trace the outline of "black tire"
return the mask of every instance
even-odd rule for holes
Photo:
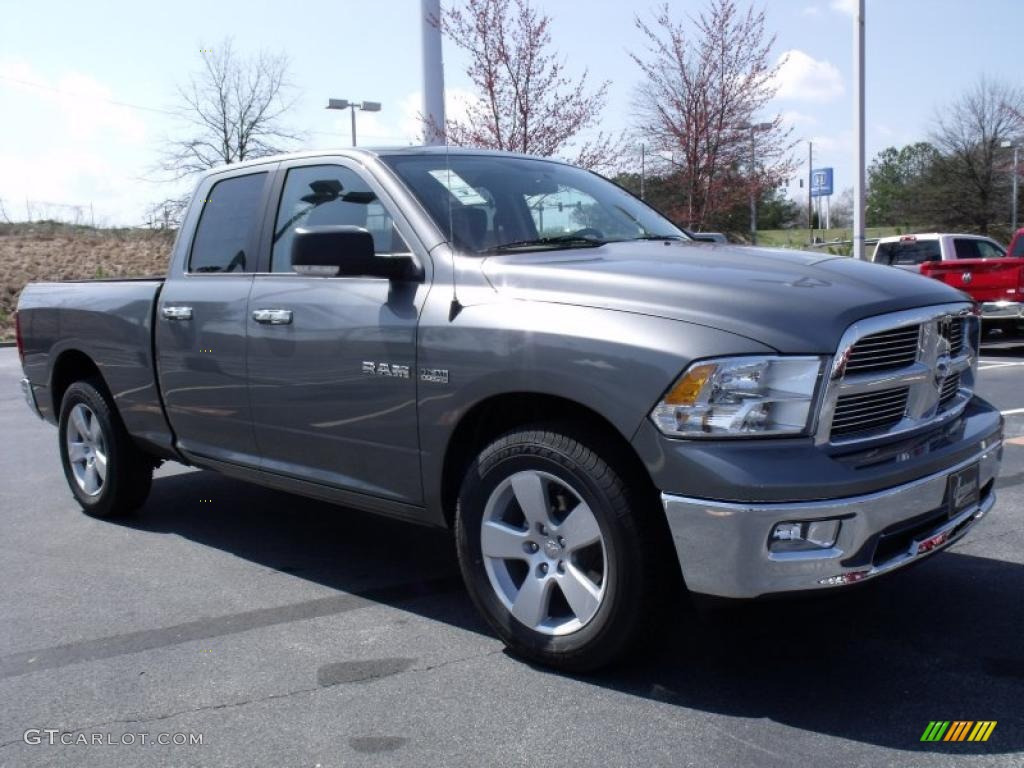
[[[620,656],[634,642],[655,597],[660,547],[651,546],[650,497],[638,481],[626,482],[611,452],[594,447],[603,441],[582,436],[576,428],[553,426],[509,432],[488,445],[468,468],[459,495],[455,521],[458,558],[472,601],[507,647],[520,657],[565,671],[582,672],[602,667]],[[485,565],[482,540],[485,509],[493,492],[498,499],[512,476],[529,470],[548,478],[547,494],[564,482],[590,508],[600,530],[604,552],[603,595],[595,614],[582,626],[565,634],[548,634],[517,620],[494,584]],[[547,578],[529,562],[521,567],[527,572],[518,590],[528,577]],[[524,515],[523,535],[530,536],[531,525]],[[562,562],[558,560],[558,577],[565,578]],[[569,604],[559,585],[565,606]],[[536,542],[523,544],[532,548]]]
[[[58,434],[62,465],[70,490],[86,513],[97,518],[110,518],[128,514],[142,505],[149,494],[154,466],[152,460],[135,445],[111,403],[105,386],[97,378],[72,383],[65,392],[61,405]],[[69,454],[68,432],[70,428],[77,436],[78,428],[71,425],[73,412],[78,405],[83,405],[99,427],[106,460],[105,475],[97,492],[91,494],[78,482]]]

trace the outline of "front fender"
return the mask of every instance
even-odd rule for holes
[[[563,304],[501,299],[468,306],[450,321],[446,308],[426,306],[420,327],[418,369],[442,369],[448,371],[448,383],[418,381],[418,408],[425,501],[430,509],[439,510],[444,461],[452,436],[464,416],[475,406],[489,398],[510,393],[541,394],[567,399],[601,414],[628,442],[655,403],[690,361],[706,356],[770,353],[774,350],[747,338],[707,327],[633,313]]]

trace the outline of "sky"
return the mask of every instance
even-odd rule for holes
[[[237,53],[254,53],[260,49],[287,54],[298,97],[288,125],[307,135],[300,149],[349,146],[349,113],[324,110],[328,97],[382,102],[382,112],[358,114],[358,140],[362,145],[409,145],[418,137],[421,102],[419,0],[310,0],[295,4],[252,0],[179,0],[173,3],[109,0],[89,2],[0,0],[0,219],[24,220],[28,214],[80,215],[100,225],[140,225],[148,206],[176,191],[153,170],[168,136],[174,136],[175,122],[166,112],[176,104],[176,90],[202,65],[201,52],[231,38]],[[866,136],[868,159],[885,147],[926,139],[938,109],[983,76],[1020,83],[1019,30],[1024,8],[1018,0],[866,0]],[[755,5],[766,9],[769,30],[776,35],[773,57],[786,56],[776,97],[760,120],[782,113],[800,142],[796,152],[806,174],[807,139],[815,144],[815,167],[834,166],[836,192],[852,185],[853,151],[852,0],[769,0]],[[633,127],[632,101],[641,76],[628,54],[643,47],[633,17],[650,18],[659,0],[533,0],[552,20],[552,41],[573,75],[587,70],[593,83],[611,82],[601,128],[615,132]],[[453,110],[470,91],[463,56],[447,41],[444,48],[446,87]],[[670,10],[677,17],[699,14],[705,0],[672,0]]]

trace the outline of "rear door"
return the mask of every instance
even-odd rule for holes
[[[171,271],[161,293],[156,313],[155,338],[159,381],[169,420],[182,450],[200,456],[257,467],[258,461],[247,383],[246,349],[247,303],[257,265],[258,240],[275,166],[271,164],[220,174],[207,178],[198,190],[182,230],[194,235],[180,238]]]
[[[377,253],[407,252],[415,241],[411,230],[379,186],[356,162],[322,158],[281,164],[273,196],[274,220],[264,235],[262,272],[255,277],[248,312],[248,365],[255,434],[264,470],[407,503],[421,502],[418,431],[416,416],[416,338],[418,317],[429,285],[429,263],[426,252],[415,252],[428,274],[425,282],[396,282],[381,278],[304,276],[291,271],[290,250],[295,228],[340,224],[363,226],[372,233]],[[274,310],[275,323],[268,322],[267,310]]]

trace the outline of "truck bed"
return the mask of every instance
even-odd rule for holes
[[[136,439],[161,453],[172,450],[171,430],[166,419],[156,383],[153,338],[153,325],[156,302],[163,285],[163,278],[119,278],[31,284],[24,289],[19,302],[19,320],[25,347],[24,368],[44,418],[55,423],[58,417],[53,390],[55,383],[59,387],[62,368],[75,364],[75,356],[86,355],[94,361],[113,397],[128,430]]]

